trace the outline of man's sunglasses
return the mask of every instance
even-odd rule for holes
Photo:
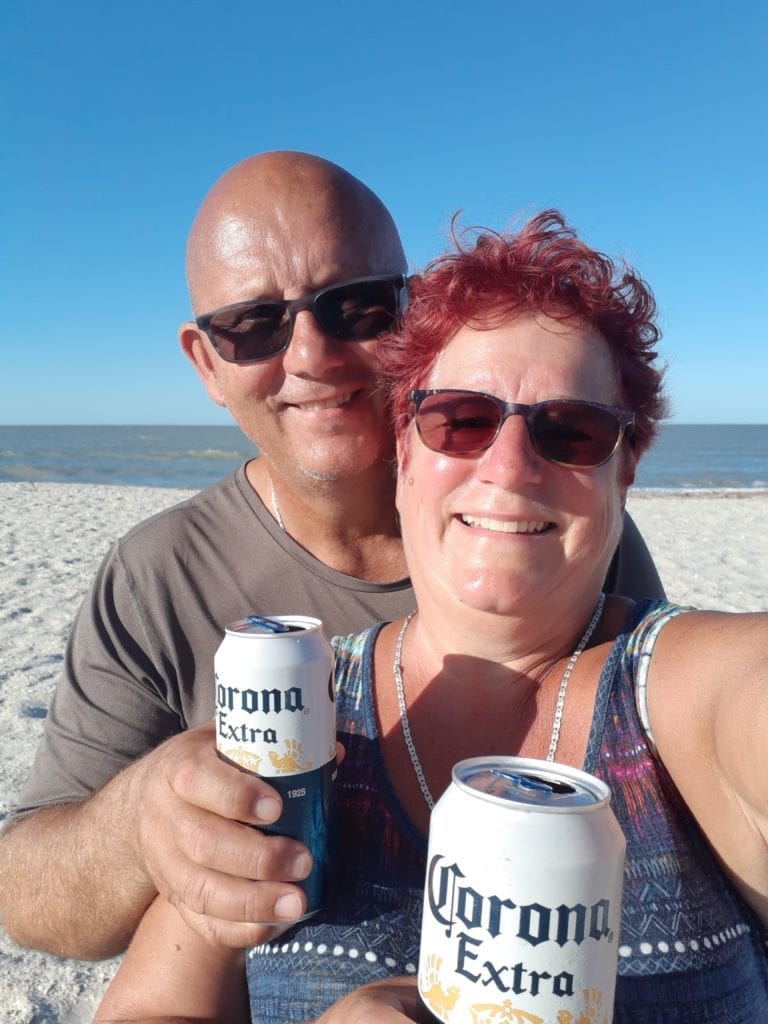
[[[206,333],[219,355],[226,361],[239,364],[250,364],[270,359],[286,351],[290,343],[297,313],[306,310],[311,311],[322,330],[335,341],[352,342],[375,338],[391,327],[405,306],[407,295],[406,276],[398,275],[365,277],[326,286],[311,294],[295,300],[249,301],[226,306],[196,318],[196,325]]]
[[[410,391],[418,433],[424,444],[433,451],[450,455],[473,455],[485,451],[493,445],[507,419],[513,415],[523,415],[533,448],[543,458],[562,467],[595,468],[607,462],[616,451],[626,430],[634,424],[634,413],[616,407],[578,400],[549,400],[529,405],[508,402],[487,393],[450,389],[433,389]]]

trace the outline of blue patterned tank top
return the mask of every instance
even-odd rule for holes
[[[611,649],[599,683],[584,769],[603,779],[612,789],[612,806],[628,842],[614,1024],[753,1024],[768,1020],[768,933],[722,874],[704,838],[663,767],[652,755],[634,701],[638,668],[650,654],[643,648],[654,629],[682,609],[664,602],[638,602]],[[331,906],[271,943],[248,950],[247,971],[253,1024],[289,1024],[312,1021],[354,987],[389,976],[416,974],[427,842],[403,811],[386,772],[378,736],[371,684],[373,647],[380,625],[359,634],[337,640],[338,730],[347,752],[339,774],[340,824],[339,881]],[[569,1024],[608,1024],[587,1019]]]

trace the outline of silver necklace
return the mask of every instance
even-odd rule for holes
[[[281,514],[273,482],[270,476],[270,481],[271,499],[274,511],[275,518],[280,528],[284,533],[286,530]]]
[[[407,628],[416,613],[414,610],[405,618],[397,640],[393,665],[393,674],[395,681],[403,733],[407,749],[423,796],[430,811],[434,808],[434,801],[425,778],[424,772],[415,747],[410,728],[402,675],[402,649]],[[570,677],[578,659],[590,640],[604,609],[606,598],[605,593],[601,593],[596,609],[586,629],[566,666],[559,688],[550,743],[546,760],[552,763],[557,749],[567,689]]]
[[[560,684],[549,748],[546,760],[552,762],[554,758],[558,743],[567,688],[572,671],[577,661],[590,639],[602,614],[606,599],[605,593],[601,593],[596,609],[582,637],[568,662]]]

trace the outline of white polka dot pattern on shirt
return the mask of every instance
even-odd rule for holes
[[[750,931],[750,927],[742,922],[735,926],[729,927],[714,935],[690,939],[686,941],[676,940],[673,944],[674,953],[682,954],[689,950],[697,953],[701,948],[710,949],[736,939]],[[625,959],[634,956],[649,956],[655,953],[666,954],[670,952],[669,942],[659,941],[655,946],[650,943],[641,943],[636,947],[625,945],[619,947],[619,957]]]
[[[353,960],[359,959],[361,955],[360,950],[354,947],[346,949],[340,945],[335,945],[330,951],[327,945],[323,943],[316,946],[310,940],[301,945],[298,941],[292,944],[284,943],[263,944],[249,950],[248,956],[252,958],[259,955],[297,953],[301,950],[305,953],[314,953],[323,957],[329,953],[336,958],[345,956]],[[398,973],[415,975],[418,967],[410,961],[400,967]],[[363,955],[365,960],[369,963],[377,963],[379,959],[378,955],[372,951],[366,951]],[[385,957],[383,962],[387,968],[392,969],[398,968],[397,962],[392,957]]]

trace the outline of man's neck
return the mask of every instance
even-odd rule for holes
[[[394,499],[395,484],[390,468],[383,463],[358,476],[332,481],[318,481],[308,478],[289,482],[263,457],[249,462],[246,472],[249,481],[269,511],[293,539],[330,568],[361,579],[385,583],[402,579],[407,575]]]

